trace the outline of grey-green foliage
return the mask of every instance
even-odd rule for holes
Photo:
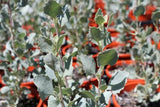
[[[45,100],[48,96],[53,94],[53,86],[52,81],[49,77],[42,75],[38,75],[40,76],[35,77],[34,82],[35,85],[37,86],[38,90],[39,93],[41,98],[43,99],[41,100]]]

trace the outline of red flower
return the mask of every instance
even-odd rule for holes
[[[27,69],[28,72],[33,72],[35,69],[35,67],[33,66],[29,66]]]
[[[121,107],[118,103],[116,99],[116,95],[113,94],[111,98],[112,98],[113,103],[114,107]],[[108,105],[106,105],[106,107],[110,107],[111,103],[111,101],[110,99]]]
[[[125,44],[123,43],[121,43],[114,41],[113,42],[109,44],[104,47],[103,51],[107,49],[113,48],[121,46],[125,46]]]
[[[33,82],[28,82],[24,83],[21,83],[20,87],[23,88],[24,87],[30,90],[31,92],[32,93],[28,94],[28,98],[31,99],[31,98],[35,98],[39,99],[39,103],[38,103],[37,107],[47,107],[47,99],[43,101],[44,100],[40,99],[39,94],[37,90],[37,88]]]
[[[72,61],[73,59],[72,65],[74,68],[80,65],[78,64],[77,60],[77,57],[73,57]]]
[[[115,65],[112,66],[108,65],[105,69],[105,73],[110,79],[112,76],[109,71],[110,70],[112,70],[116,68],[117,67],[122,66],[126,64],[126,65],[130,65],[135,63],[135,61],[131,60],[118,60]]]
[[[72,45],[64,45],[66,46],[62,47],[62,55],[65,55],[66,51],[70,48],[72,48]]]
[[[83,85],[78,86],[81,88],[85,88],[87,90],[91,90],[92,88],[91,82],[89,81],[85,81],[81,84]]]
[[[127,79],[127,83],[126,83],[124,88],[121,92],[121,93],[125,91],[129,92],[133,90],[138,84],[140,84],[144,85],[145,84],[145,80],[143,79]]]
[[[160,92],[160,85],[159,83],[157,90],[156,88],[156,92]]]
[[[81,88],[85,88],[87,90],[91,90],[92,89],[92,85],[96,86],[97,88],[98,86],[98,82],[97,78],[92,78],[92,79],[84,81],[82,84],[83,85],[78,86]]]
[[[92,84],[97,87],[98,87],[98,82],[97,78],[93,78],[90,80],[91,84]]]
[[[31,25],[22,25],[22,28],[26,30],[26,31],[33,30],[33,26]]]
[[[105,16],[106,13],[105,8],[105,2],[104,4],[103,0],[94,0],[95,3],[94,12],[91,17],[90,19],[89,17],[89,26],[96,27],[98,27],[98,24],[96,24],[94,19],[95,17],[95,15],[98,9],[100,8]]]
[[[156,7],[152,5],[148,5],[144,8],[146,8],[146,11],[144,15],[141,15],[138,17],[138,21],[150,21],[151,19],[151,18],[153,11],[157,10],[156,9]],[[133,9],[131,10],[130,11],[128,15],[129,18],[134,21],[136,20],[136,18],[133,13],[134,10]]]
[[[117,38],[120,33],[116,31],[116,30],[112,28],[108,28],[107,31],[110,32],[111,36],[112,37],[116,37]]]
[[[0,91],[1,89],[1,88],[5,86],[5,84],[4,84],[2,79],[0,74]]]
[[[157,49],[160,50],[160,40],[157,45]]]

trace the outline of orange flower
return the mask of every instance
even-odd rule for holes
[[[152,5],[148,5],[144,8],[146,8],[146,11],[144,15],[140,15],[138,18],[138,21],[150,21],[151,19],[152,14],[156,9],[156,7]],[[136,20],[136,18],[133,13],[134,10],[133,9],[131,10],[130,11],[128,15],[129,18],[134,21]]]
[[[129,92],[133,90],[138,84],[140,84],[144,85],[145,84],[145,80],[143,79],[127,79],[127,84],[126,82],[124,89],[120,92],[123,93],[125,91]]]
[[[23,88],[24,87],[30,90],[31,92],[32,93],[28,94],[28,98],[31,99],[31,98],[35,98],[39,99],[39,103],[38,103],[37,107],[47,107],[47,103],[48,97],[47,99],[43,101],[39,96],[39,94],[37,90],[37,88],[33,82],[24,82],[26,83],[21,83],[20,87]]]
[[[29,94],[28,95],[29,100],[31,98],[35,98],[33,97],[39,98],[39,94],[37,90],[37,88],[33,82],[24,82],[22,83],[21,83],[20,87],[23,88],[24,87],[30,90],[32,92]]]
[[[113,48],[121,46],[125,46],[125,44],[123,43],[118,42],[114,41],[113,42],[109,44],[104,47],[103,51],[107,49]]]
[[[121,107],[118,103],[116,99],[116,96],[115,95],[111,95],[113,96],[111,97],[113,102],[114,107]],[[108,105],[106,105],[106,107],[110,107],[111,103],[111,101],[110,99]]]
[[[89,17],[89,26],[96,27],[98,27],[98,24],[96,24],[94,19],[95,17],[95,15],[99,8],[100,8],[105,16],[106,13],[105,8],[105,4],[103,0],[94,0],[95,4],[94,8],[94,12],[91,17],[90,19]]]
[[[35,69],[35,67],[33,66],[29,66],[27,69],[28,72],[33,72]]]
[[[85,81],[81,84],[83,85],[78,86],[81,88],[85,88],[87,90],[91,90],[92,88],[91,82],[89,81]]]
[[[68,44],[70,45],[66,45],[62,47],[62,55],[66,55],[65,54],[67,50],[67,49],[72,48],[72,45]]]
[[[5,84],[4,84],[2,79],[0,74],[0,91],[1,89],[1,88],[5,86]]]
[[[156,88],[156,92],[160,92],[160,85],[159,83],[157,90]]]
[[[87,90],[91,90],[92,89],[92,85],[96,86],[97,88],[98,86],[98,82],[97,78],[92,78],[92,79],[84,81],[82,84],[83,85],[78,86],[81,88],[85,88]]]
[[[115,37],[118,38],[118,36],[120,33],[114,29],[112,28],[108,28],[107,31],[110,32],[111,36],[111,37]]]
[[[22,25],[22,28],[26,30],[26,31],[33,30],[33,26],[31,25]]]

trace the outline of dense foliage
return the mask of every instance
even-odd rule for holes
[[[157,0],[122,0],[118,1],[114,0],[1,0],[0,3],[0,97],[0,106],[35,107],[85,107],[105,107],[117,107],[130,105],[149,106],[154,102],[160,101],[160,57],[160,32],[159,28],[160,10],[160,2]]]

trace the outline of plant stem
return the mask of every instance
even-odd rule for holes
[[[60,96],[61,107],[65,107],[64,104],[62,91],[61,86],[61,79],[59,79],[59,84],[58,84]]]
[[[7,2],[8,7],[9,19],[9,30],[11,34],[11,38],[10,39],[12,44],[13,50],[14,48],[14,36],[12,28],[13,26],[13,22],[11,10],[10,3],[10,1]]]
[[[96,102],[95,107],[98,107],[98,102],[101,95],[100,87],[101,81],[101,75],[103,71],[104,66],[100,66],[100,67],[97,73],[98,86],[98,100]]]

